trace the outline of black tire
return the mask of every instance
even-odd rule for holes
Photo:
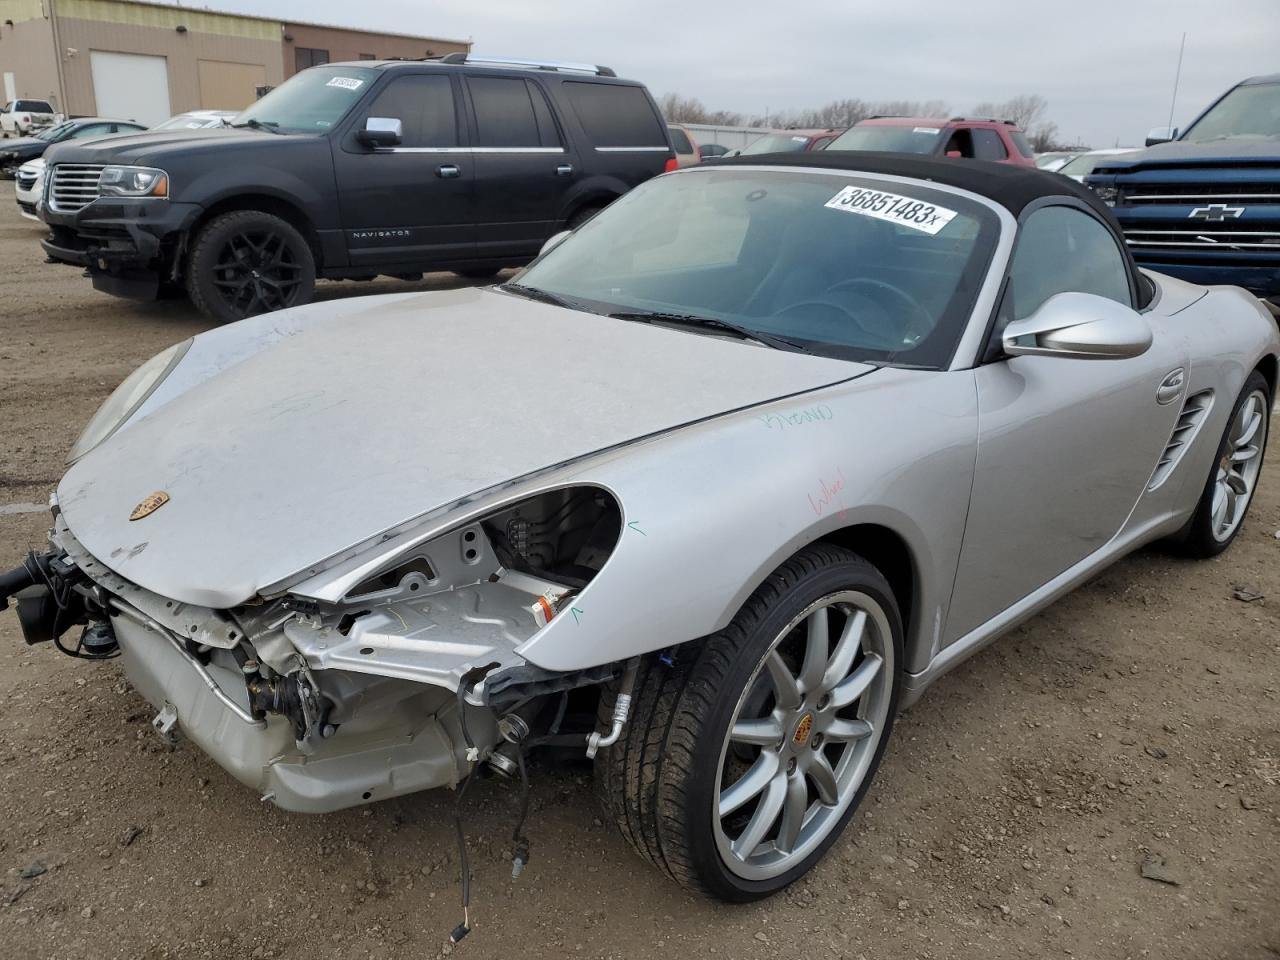
[[[899,693],[903,626],[891,588],[879,570],[857,555],[834,545],[816,544],[796,554],[763,582],[724,631],[682,646],[666,657],[648,656],[642,663],[634,686],[631,718],[618,742],[597,755],[595,767],[597,794],[623,835],[640,856],[689,891],[733,902],[745,902],[771,895],[808,872],[840,835],[872,782],[888,740]],[[712,808],[719,787],[723,745],[738,704],[778,634],[808,605],[834,592],[852,588],[874,599],[886,615],[893,652],[888,708],[870,764],[850,803],[815,850],[786,872],[764,880],[747,879],[729,869],[717,846]],[[602,696],[601,718],[611,717],[616,688]]]
[[[576,229],[590,220],[604,208],[605,204],[592,204],[581,208],[574,212],[568,219],[566,223],[566,228],[570,230]]]
[[[1176,553],[1195,558],[1208,558],[1219,555],[1229,547],[1239,533],[1256,489],[1256,482],[1250,490],[1240,520],[1225,538],[1215,535],[1213,517],[1215,492],[1218,482],[1220,466],[1232,447],[1232,429],[1244,404],[1260,391],[1264,399],[1257,456],[1259,471],[1265,454],[1272,400],[1270,387],[1265,377],[1256,370],[1251,373],[1233,406],[1217,450],[1216,455],[1195,510],[1187,525],[1169,545]]]
[[[456,275],[463,278],[477,280],[489,279],[497,275],[502,268],[497,266],[491,267],[482,267],[462,269],[451,271]]]
[[[191,301],[201,313],[219,322],[230,322],[253,315],[308,303],[313,296],[316,278],[316,264],[310,245],[298,230],[282,218],[256,210],[238,210],[216,216],[203,226],[196,237],[186,264],[186,289]]]

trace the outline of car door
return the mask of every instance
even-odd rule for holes
[[[467,75],[465,82],[473,112],[476,173],[475,194],[477,253],[480,258],[531,257],[537,254],[545,240],[559,228],[559,219],[569,192],[579,177],[579,159],[563,133],[545,94],[536,82],[522,77]]]
[[[452,260],[465,260],[473,256],[472,195],[474,168],[459,119],[458,91],[449,73],[421,73],[397,74],[357,111],[353,126],[334,146],[334,164],[340,215],[351,265],[385,270],[397,267],[409,271]],[[369,117],[399,120],[403,129],[397,146],[370,148],[360,143],[357,136]]]
[[[954,642],[1101,548],[1121,530],[1146,487],[1179,415],[1182,398],[1157,393],[1173,373],[1189,363],[1184,346],[1157,334],[1151,347],[1139,357],[1107,360],[1043,356],[995,357],[975,370],[979,416],[979,439],[973,491],[944,642]],[[992,340],[997,344],[1005,323],[1029,316],[1052,295],[1071,291],[1091,293],[1133,305],[1129,270],[1112,231],[1080,205],[1043,205],[1024,216]]]

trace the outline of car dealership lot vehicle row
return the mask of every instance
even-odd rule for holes
[[[897,710],[971,653],[1138,545],[1169,537],[1190,555],[1215,556],[1236,538],[1257,485],[1276,376],[1276,326],[1254,298],[1234,288],[1207,289],[1136,270],[1105,207],[1069,179],[1018,167],[985,168],[901,156],[827,153],[743,158],[686,169],[644,185],[548,248],[528,271],[496,289],[331,303],[237,323],[179,344],[140,367],[87,425],[57,492],[51,550],[5,576],[30,640],[55,639],[82,656],[121,654],[133,683],[156,707],[159,727],[178,727],[239,779],[285,809],[323,811],[460,781],[478,762],[511,773],[541,736],[571,738],[593,758],[610,809],[636,850],[686,887],[733,901],[765,896],[808,872],[837,838],[870,785]],[[598,699],[600,721],[577,731],[559,727],[569,697]],[[483,354],[504,375],[483,381],[457,357]],[[626,774],[636,763],[656,771],[642,783]],[[79,640],[61,639],[74,621],[88,622]]]

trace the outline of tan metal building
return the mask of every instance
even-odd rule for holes
[[[0,0],[0,75],[5,103],[18,97],[47,99],[68,116],[100,115],[155,123],[173,114],[196,109],[239,110],[254,100],[260,87],[273,87],[308,65],[346,60],[433,56],[470,49],[470,41],[381,33],[121,0]]]

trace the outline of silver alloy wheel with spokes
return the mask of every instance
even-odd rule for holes
[[[828,595],[810,604],[778,634],[737,703],[721,752],[713,821],[717,846],[728,870],[747,880],[765,880],[781,875],[809,856],[840,822],[867,775],[888,721],[896,665],[888,617],[872,596],[849,589]]]
[[[1245,516],[1254,491],[1261,467],[1263,446],[1266,442],[1269,415],[1268,400],[1263,390],[1254,390],[1240,405],[1227,433],[1226,448],[1216,468],[1211,515],[1211,529],[1213,537],[1219,542],[1226,541],[1233,535]]]

